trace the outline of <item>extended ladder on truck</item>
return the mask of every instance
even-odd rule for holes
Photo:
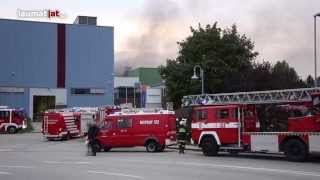
[[[182,107],[193,107],[185,109],[192,109],[191,121],[192,137],[193,141],[198,143],[205,155],[215,155],[218,151],[241,152],[266,152],[275,153],[284,152],[288,159],[294,161],[302,161],[306,159],[309,153],[316,152],[320,152],[320,115],[317,113],[307,112],[304,114],[295,114],[291,117],[287,117],[287,129],[272,131],[260,131],[257,114],[251,111],[249,107],[242,107],[242,105],[253,105],[266,104],[297,104],[308,105],[312,102],[315,107],[319,104],[320,88],[301,88],[299,89],[271,90],[267,91],[238,92],[234,93],[204,94],[183,96],[182,103]],[[292,151],[292,149],[299,149],[299,152]],[[245,108],[249,108],[247,114]]]
[[[311,96],[313,93],[320,93],[320,88],[301,88],[299,89],[290,89],[280,90],[258,91],[245,92],[227,93],[210,94],[190,95],[184,96],[182,99],[182,106],[184,107],[188,106],[211,105],[219,105],[242,104],[274,104],[278,103],[301,102],[305,102],[313,100]]]

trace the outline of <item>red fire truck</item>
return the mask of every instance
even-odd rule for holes
[[[183,97],[183,106],[191,108],[191,118],[192,140],[202,148],[204,155],[211,156],[216,155],[220,151],[227,151],[231,153],[245,152],[284,153],[288,160],[293,161],[302,161],[306,160],[309,154],[315,152],[320,152],[320,124],[319,97],[320,88],[306,88],[304,89],[295,89],[234,93],[214,94],[192,95]],[[276,123],[271,123],[271,119],[260,120],[257,111],[258,108],[269,104],[273,104],[287,113],[280,122],[286,122],[284,130],[266,131],[260,130],[260,125],[269,121],[269,129],[274,128]],[[271,115],[278,114],[278,111],[274,111]]]
[[[109,151],[111,148],[124,147],[145,146],[147,151],[148,152],[152,152],[163,151],[166,145],[169,145],[174,143],[176,136],[176,119],[173,111],[163,110],[154,111],[130,110],[123,110],[120,112],[116,112],[107,116],[104,121],[100,123],[100,131],[97,138],[97,145],[99,149],[103,149],[105,151]]]
[[[104,118],[107,115],[111,113],[120,110],[112,106],[107,106],[105,107],[99,107],[101,108],[93,107],[77,107],[61,109],[55,109],[49,110],[44,113],[42,127],[42,132],[44,136],[48,139],[69,139],[75,137],[85,136],[87,132],[87,127],[88,123],[94,123],[99,122],[100,117]]]
[[[57,139],[69,139],[73,137],[77,137],[80,136],[81,121],[80,118],[81,116],[79,112],[72,112],[65,110],[51,110],[49,111],[44,113],[43,117],[42,130],[43,136],[50,140]]]
[[[0,106],[0,132],[6,132],[11,134],[15,133],[19,130],[21,129],[25,129],[27,126],[25,113],[23,109],[13,109],[6,106]]]
[[[118,106],[115,106],[110,105],[106,106],[100,107],[99,106],[98,111],[96,115],[96,124],[98,124],[104,121],[106,117],[107,116],[116,112],[122,111],[120,110],[122,109]]]

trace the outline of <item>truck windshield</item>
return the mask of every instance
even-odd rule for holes
[[[13,113],[16,117],[17,116],[21,118],[25,118],[26,117],[26,113],[23,111],[13,111]]]

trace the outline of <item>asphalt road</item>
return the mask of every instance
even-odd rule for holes
[[[243,155],[233,156],[225,154],[215,157],[204,157],[201,152],[192,151],[188,151],[183,155],[178,154],[176,150],[170,149],[162,153],[147,153],[144,148],[139,148],[114,149],[109,152],[98,153],[96,157],[86,157],[86,148],[82,139],[75,139],[68,141],[45,141],[38,132],[33,134],[0,135],[0,180],[90,180],[101,179],[122,180],[126,179],[177,180],[181,179],[188,180],[216,179],[223,180],[237,179],[238,180],[268,180],[285,179],[292,180],[311,179],[320,180],[320,157],[312,157],[311,162],[301,163],[288,162],[280,156]]]

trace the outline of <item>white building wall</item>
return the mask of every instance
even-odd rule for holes
[[[162,89],[160,88],[147,88],[146,93],[146,108],[161,108],[162,106],[161,99],[162,101],[161,93],[162,95]]]
[[[33,96],[55,96],[55,104],[58,105],[67,105],[67,93],[66,89],[62,88],[30,88],[29,95],[29,115],[32,119],[33,117]]]
[[[134,85],[139,83],[139,77],[114,77],[114,88],[121,87],[134,87],[136,86]]]

